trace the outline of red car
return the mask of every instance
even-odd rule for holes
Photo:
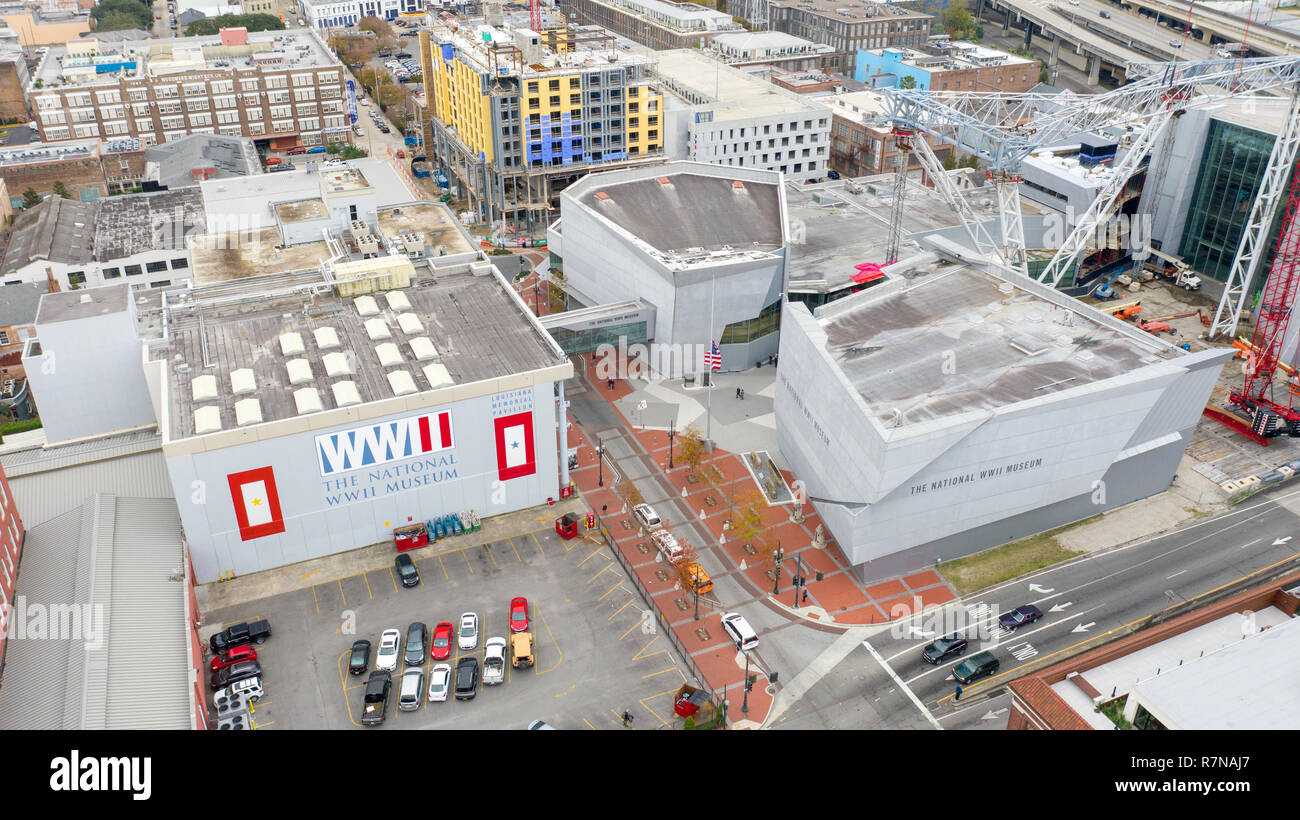
[[[242,661],[257,661],[257,651],[250,645],[238,645],[231,648],[213,657],[210,663],[210,671],[215,671]]]
[[[431,646],[431,659],[435,661],[447,660],[451,653],[451,648],[454,635],[453,624],[443,621],[436,626]]]
[[[529,613],[527,600],[522,597],[517,597],[511,600],[510,611],[510,623],[509,628],[512,633],[526,632],[529,628]]]
[[[398,150],[396,153],[396,157],[399,158],[405,158],[405,154],[404,150]]]
[[[286,151],[286,155],[298,155],[305,154],[307,150],[305,146],[300,146],[291,148]]]

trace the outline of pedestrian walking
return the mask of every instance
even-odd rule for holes
[[[954,702],[959,701],[963,690],[961,686],[957,684],[955,691],[954,698]]]
[[[742,389],[740,389],[740,400],[744,400],[745,396],[745,392],[742,387]]]
[[[735,396],[738,399],[742,398],[741,397],[741,390],[738,386],[736,389]]]
[[[614,379],[610,378],[609,380],[608,378],[608,389],[613,390],[614,388]]]
[[[630,711],[625,711],[622,716],[622,721],[624,726],[630,726],[634,719]]]
[[[602,504],[602,514],[605,514],[607,511],[607,506],[606,504]]]
[[[807,602],[808,594],[807,592],[806,587],[802,590],[802,602],[806,603]]]

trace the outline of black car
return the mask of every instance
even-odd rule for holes
[[[838,171],[832,169],[827,171],[827,177],[832,180],[836,180],[840,179],[841,175]]]
[[[382,133],[387,134],[391,132],[391,130],[387,125],[379,125],[379,129]]]
[[[405,587],[414,587],[420,584],[420,576],[417,568],[414,562],[409,555],[402,553],[397,555],[396,560],[396,568],[402,584]]]
[[[218,655],[225,652],[232,647],[252,643],[259,645],[263,644],[271,635],[271,629],[268,621],[262,620],[235,624],[212,636],[209,641],[209,647],[213,655]]]
[[[1099,12],[1100,16],[1105,19],[1110,19],[1111,17],[1109,12],[1103,10]]]
[[[354,642],[351,649],[349,663],[349,672],[353,675],[359,675],[365,673],[368,669],[371,647],[371,643],[367,640],[362,639]]]
[[[981,652],[957,665],[953,671],[953,676],[960,684],[967,684],[993,674],[998,670],[1000,663],[991,652]]]
[[[1023,625],[1034,623],[1042,617],[1042,612],[1036,607],[1032,605],[1024,605],[999,616],[999,624],[1004,629],[1012,631]]]
[[[962,655],[968,647],[968,640],[960,634],[952,634],[938,639],[924,647],[921,657],[928,663],[936,665],[951,657]]]
[[[410,58],[412,57],[411,53],[404,51],[397,53],[396,57],[399,59]]]
[[[455,698],[459,700],[473,699],[476,693],[479,675],[479,665],[476,657],[461,658],[456,667],[455,674]]]
[[[262,671],[259,661],[240,661],[242,662],[213,671],[210,676],[210,685],[213,690],[217,690],[237,681],[261,675]]]
[[[404,659],[407,666],[419,666],[424,663],[428,639],[428,630],[426,624],[419,622],[409,624],[406,634],[406,639]]]

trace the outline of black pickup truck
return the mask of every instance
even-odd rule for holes
[[[363,704],[363,713],[359,722],[364,725],[378,725],[384,722],[391,689],[391,674],[386,671],[373,671],[370,676],[366,685]]]
[[[271,628],[268,620],[263,619],[255,621],[235,624],[212,636],[209,641],[209,648],[213,654],[219,654],[226,651],[232,647],[251,643],[261,645],[271,636]]]

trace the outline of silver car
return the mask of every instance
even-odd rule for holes
[[[467,612],[460,615],[458,645],[460,650],[473,650],[477,648],[479,639],[479,620],[477,614],[473,612]]]
[[[422,703],[422,698],[424,674],[422,669],[407,669],[402,676],[398,707],[402,711],[411,711],[418,710]]]

